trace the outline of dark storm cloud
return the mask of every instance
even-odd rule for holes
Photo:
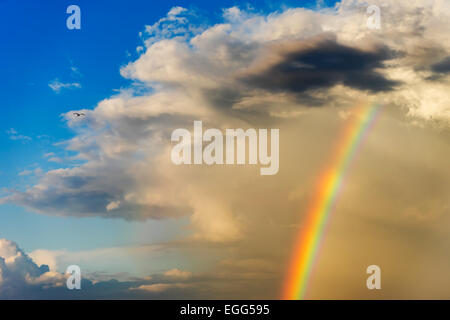
[[[450,71],[450,56],[447,57],[441,61],[431,66],[431,70],[437,73],[449,73]]]
[[[398,82],[387,79],[375,69],[384,67],[383,62],[394,57],[395,53],[384,47],[378,48],[368,51],[339,44],[334,40],[327,39],[318,41],[300,42],[288,45],[273,63],[269,58],[266,64],[262,63],[255,68],[250,69],[243,79],[249,85],[272,91],[284,91],[296,93],[303,93],[309,90],[329,88],[337,84],[342,84],[357,89],[375,92],[392,90]]]

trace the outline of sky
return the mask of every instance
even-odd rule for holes
[[[362,101],[377,101],[383,109],[350,171],[324,240],[311,281],[309,298],[449,298],[450,237],[446,233],[449,221],[450,167],[450,116],[449,101],[450,47],[448,43],[450,6],[445,0],[379,1],[159,1],[57,1],[1,1],[0,10],[6,14],[0,20],[0,33],[5,45],[0,53],[1,87],[0,153],[0,298],[49,298],[279,298],[296,233],[301,232],[307,206],[313,196],[315,182],[348,119],[354,116],[354,107]],[[193,129],[193,121],[200,119],[207,128],[276,128],[280,130],[280,168],[275,176],[261,176],[256,166],[175,166],[170,160],[171,132],[178,128]],[[374,292],[365,289],[366,267],[373,263],[383,267],[383,291]],[[83,271],[83,289],[76,293],[64,287],[66,267],[77,263]],[[68,30],[66,8],[73,3],[81,8],[81,30]],[[368,28],[366,10],[370,3],[381,7],[380,29]]]

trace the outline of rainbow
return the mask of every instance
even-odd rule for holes
[[[308,211],[305,224],[298,236],[294,245],[294,253],[288,271],[283,290],[283,299],[293,300],[304,299],[312,269],[318,254],[318,250],[322,241],[327,222],[335,206],[342,188],[344,179],[349,168],[359,148],[370,130],[376,119],[380,109],[378,103],[361,103],[356,108],[355,112],[348,119],[349,124],[345,126],[344,130],[332,158],[332,162],[320,176],[314,198],[313,198]]]

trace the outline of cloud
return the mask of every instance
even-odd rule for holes
[[[79,259],[82,255],[85,260],[98,258],[97,253],[102,256],[113,257],[117,248],[103,249],[92,251],[88,256],[86,252],[74,252],[70,253],[59,251],[37,250],[29,256],[13,242],[5,239],[0,239],[0,298],[13,299],[103,299],[111,298],[134,299],[179,299],[188,297],[197,298],[211,298],[216,286],[227,286],[231,284],[241,287],[241,282],[249,276],[245,274],[246,264],[241,264],[239,270],[241,274],[230,272],[230,264],[224,264],[223,270],[217,274],[213,273],[199,273],[195,274],[189,271],[177,269],[172,269],[144,277],[131,276],[125,273],[88,272],[81,267],[82,277],[81,290],[67,290],[66,283],[68,275],[55,271],[58,258],[61,254],[68,254],[66,258],[84,265]],[[35,260],[44,263],[39,267]]]
[[[145,37],[145,41],[146,47],[158,41],[169,38],[175,38],[186,39],[200,30],[189,24],[187,15],[192,17],[192,13],[185,8],[178,6],[171,8],[165,17],[162,18],[152,25],[145,25],[145,31],[140,33],[141,37]],[[138,53],[142,50],[137,49]]]
[[[63,279],[62,275],[50,272],[47,265],[43,265],[39,266],[33,262],[31,258],[13,242],[5,239],[0,239],[0,296],[4,298],[9,298],[18,297],[18,295],[36,290],[45,286],[60,286]]]
[[[431,70],[438,73],[449,73],[450,71],[450,57],[447,57],[441,61],[437,63],[432,65]]]
[[[165,272],[164,271],[164,276],[172,278],[183,279],[187,279],[191,277],[192,277],[192,273],[187,271],[183,271],[178,269],[172,269]]]
[[[332,87],[339,84],[362,90],[369,90],[375,92],[392,90],[398,82],[387,79],[375,70],[383,67],[383,62],[393,58],[394,54],[384,47],[377,47],[366,50],[338,44],[333,35],[325,35],[306,41],[281,43],[274,46],[267,57],[262,58],[249,68],[243,77],[245,83],[271,91],[286,91],[296,93],[302,93],[306,91]]]
[[[54,92],[59,93],[60,93],[62,89],[66,89],[81,88],[81,84],[76,82],[72,83],[64,83],[58,80],[59,79],[55,79],[48,84],[48,85]]]
[[[176,288],[185,288],[190,286],[187,284],[151,284],[149,285],[142,285],[136,288],[129,288],[132,290],[141,290],[149,292],[153,292],[157,293],[165,291]]]
[[[31,137],[20,134],[13,128],[11,128],[5,132],[8,134],[10,140],[16,140],[29,141],[33,139]]]
[[[108,211],[113,210],[119,208],[120,204],[120,201],[114,201],[110,202],[106,207],[107,212]]]
[[[66,275],[50,269],[47,264],[37,265],[34,260],[44,261],[55,267],[55,258],[49,251],[39,250],[33,253],[33,259],[29,256],[12,241],[4,239],[0,239],[0,297],[9,299],[48,298],[53,298],[68,299],[73,298],[78,299],[83,296],[92,297],[103,297],[111,296],[109,290],[113,291],[113,296],[120,296],[120,292],[125,295],[133,288],[149,286],[163,287],[168,286],[182,287],[182,284],[172,283],[155,283],[151,281],[152,277],[144,278],[136,278],[123,282],[118,281],[109,277],[100,281],[87,279],[83,273],[82,289],[77,293],[66,288]],[[159,277],[160,281],[164,281],[164,277]]]
[[[51,162],[61,163],[62,161],[62,159],[58,157],[52,157],[48,158],[48,161]]]

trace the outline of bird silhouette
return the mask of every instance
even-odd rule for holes
[[[72,113],[78,117],[83,116],[85,116],[85,114],[83,113],[74,112]]]

